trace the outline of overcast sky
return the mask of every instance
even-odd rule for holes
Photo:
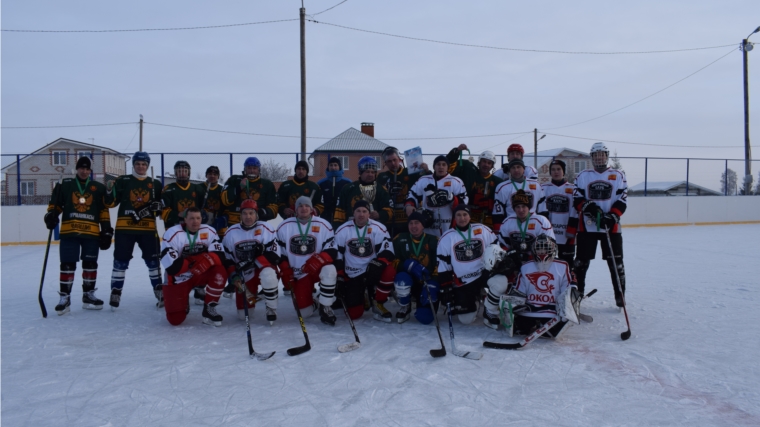
[[[760,1],[574,1],[515,2],[499,1],[350,0],[313,19],[361,29],[450,42],[527,49],[604,52],[664,50],[735,44],[717,49],[638,55],[584,55],[506,51],[429,43],[366,33],[307,22],[307,135],[314,137],[332,137],[367,120],[375,123],[375,137],[403,149],[419,145],[426,153],[443,152],[464,141],[476,152],[489,148],[502,155],[514,136],[445,140],[393,141],[389,138],[482,135],[532,131],[617,141],[677,145],[718,146],[725,148],[673,148],[607,143],[622,156],[744,158],[742,59],[739,43],[760,24]],[[188,31],[93,33],[2,33],[2,126],[37,126],[136,122],[142,113],[147,122],[234,131],[299,136],[300,130],[299,22],[291,22]],[[186,27],[298,18],[300,1],[125,1],[2,1],[2,29],[87,30]],[[145,125],[144,144],[148,152],[298,152],[300,139],[222,134]],[[27,153],[61,136],[132,153],[138,148],[137,125],[109,127],[25,130],[2,129],[2,153]],[[752,118],[755,146],[760,137],[760,48],[749,53]],[[731,52],[727,57],[660,94],[611,115],[576,126],[548,130],[603,115],[646,97]],[[594,141],[549,135],[540,142],[539,150],[566,146],[586,152]],[[307,14],[314,14],[340,2],[336,0],[304,0]],[[532,134],[515,139],[532,152]],[[308,152],[327,140],[308,139]],[[750,39],[760,43],[760,33]]]

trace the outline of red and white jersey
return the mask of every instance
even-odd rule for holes
[[[505,219],[499,231],[499,236],[500,243],[508,249],[523,250],[521,251],[529,250],[538,235],[545,234],[555,239],[555,236],[552,225],[546,217],[538,214],[530,214],[526,222],[520,221],[515,214]],[[525,248],[520,247],[522,243],[525,243]]]
[[[394,249],[387,229],[380,223],[370,219],[364,227],[357,227],[352,219],[338,228],[335,233],[335,244],[338,250],[338,259],[343,259],[345,273],[351,278],[357,277],[365,272],[370,260],[382,257],[388,252],[392,262]]]
[[[537,262],[531,261],[522,265],[521,270],[516,282],[516,289],[526,295],[526,303],[533,306],[531,311],[526,310],[519,313],[521,316],[532,317],[550,318],[557,315],[556,306],[560,296],[574,281],[569,265],[564,260],[554,260],[547,270],[543,272],[538,270]]]
[[[161,248],[161,263],[165,269],[170,267],[179,259],[207,252],[216,252],[223,256],[224,250],[217,234],[213,228],[205,224],[201,225],[198,231],[193,235],[186,232],[184,224],[179,224],[170,228],[164,233]],[[182,283],[192,278],[192,273],[188,271],[174,276],[174,283]]]
[[[530,213],[535,213],[539,204],[542,200],[544,196],[542,186],[534,179],[526,179],[521,183],[509,180],[503,182],[496,187],[495,194],[495,200],[492,215],[504,215],[508,217],[515,214],[513,207],[511,205],[511,196],[518,190],[524,190],[529,196],[531,200]]]
[[[538,208],[538,212],[549,212],[548,218],[551,223],[557,244],[565,244],[569,241],[566,235],[567,230],[573,237],[576,233],[578,213],[574,206],[573,201],[575,186],[568,181],[558,186],[551,182],[546,184],[542,184],[543,193],[545,198],[543,203]]]
[[[235,224],[227,229],[222,243],[228,258],[236,263],[254,260],[260,256],[272,254],[267,259],[279,258],[280,254],[275,232],[267,222],[263,221],[259,221],[251,228],[246,230],[242,227],[242,223]],[[256,265],[252,263],[252,266],[244,271],[242,273],[246,282],[252,279],[255,275]]]
[[[538,180],[538,175],[536,169],[532,166],[526,164],[525,167],[524,176],[528,179],[533,179]],[[504,168],[500,168],[493,174],[500,178],[504,181],[511,180],[511,176],[508,172],[504,172]]]
[[[613,212],[621,217],[627,206],[627,182],[624,173],[619,170],[610,168],[600,173],[593,169],[587,169],[578,174],[575,181],[574,203],[576,208],[586,200],[595,202],[605,213]],[[585,217],[579,218],[579,231],[596,232],[605,233],[604,229],[598,228],[596,218]],[[618,233],[622,230],[618,223],[612,231]]]
[[[459,204],[466,204],[469,202],[465,185],[461,179],[448,174],[443,178],[436,180],[433,175],[422,175],[410,190],[407,201],[412,201],[415,207],[421,207],[433,212],[434,222],[433,227],[424,229],[426,233],[440,237],[439,236],[451,227],[453,216],[453,209]],[[436,206],[435,196],[442,197],[441,194],[448,193],[450,201],[441,206]]]
[[[310,221],[302,224],[295,216],[284,221],[278,226],[276,234],[282,254],[287,257],[288,262],[297,280],[307,275],[302,269],[306,262],[313,254],[323,252],[330,249],[335,249],[334,232],[329,222],[319,217],[312,216]]]
[[[437,249],[438,267],[438,273],[451,271],[457,279],[455,283],[469,284],[481,276],[484,268],[482,259],[487,246],[493,244],[497,241],[497,236],[486,226],[476,223],[470,223],[469,231],[462,231],[457,228],[450,229],[440,238]]]

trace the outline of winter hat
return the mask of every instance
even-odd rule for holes
[[[462,211],[464,211],[468,213],[468,215],[470,214],[470,210],[468,206],[465,204],[458,204],[453,210],[452,215],[455,216],[457,212]]]
[[[296,200],[295,205],[296,209],[302,205],[306,205],[313,208],[312,201],[309,197],[303,196],[301,196]]]
[[[566,172],[566,164],[564,161],[560,160],[553,160],[550,164],[550,169],[551,171],[551,166],[555,165],[559,165],[562,169],[564,175]]]
[[[369,210],[369,204],[367,201],[363,200],[359,200],[354,204],[353,208],[353,212],[354,211],[359,208],[363,208],[362,207],[368,210]]]
[[[306,169],[308,175],[310,168],[308,162],[304,160],[301,160],[297,162],[295,166],[294,171],[300,167],[302,167]]]
[[[510,171],[512,167],[516,165],[523,166],[521,167],[525,168],[525,165],[523,160],[519,159],[512,159],[508,164],[508,168]]]
[[[448,166],[449,162],[447,158],[445,157],[447,156],[440,155],[434,159],[433,165],[434,165],[441,161],[445,162]]]
[[[425,221],[423,216],[421,212],[415,210],[412,214],[408,216],[408,222],[410,222],[414,220],[418,221],[423,224],[424,224]]]
[[[529,207],[531,206],[530,200],[530,196],[523,190],[517,190],[511,197],[511,202],[513,208],[519,205],[525,205]]]
[[[328,162],[328,167],[329,165],[329,164],[334,163],[338,165],[341,171],[342,169],[342,162],[340,158],[334,156],[330,158]]]
[[[83,168],[90,169],[91,171],[91,159],[88,157],[84,156],[79,158],[76,164],[76,169]]]

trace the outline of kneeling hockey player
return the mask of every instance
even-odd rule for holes
[[[544,216],[530,213],[530,194],[519,190],[511,196],[511,204],[514,208],[515,213],[506,219],[500,228],[498,235],[501,245],[510,251],[515,251],[510,253],[517,265],[530,259],[531,255],[531,246],[536,237],[541,234],[546,234],[554,238],[553,230],[550,221]]]
[[[430,300],[437,304],[438,282],[434,280],[437,276],[437,258],[436,253],[438,242],[438,238],[424,232],[423,215],[415,210],[408,218],[408,232],[399,233],[393,240],[394,252],[396,256],[394,263],[397,271],[394,282],[397,300],[401,306],[396,314],[396,321],[401,324],[410,318],[412,300],[416,303],[415,317],[420,323],[427,324],[433,322],[433,312],[430,306]]]

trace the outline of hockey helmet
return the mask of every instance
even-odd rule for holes
[[[209,166],[206,171],[205,174],[207,175],[210,173],[218,175],[220,175],[220,169],[216,166]]]
[[[139,161],[143,161],[147,163],[149,166],[150,162],[150,157],[147,152],[139,151],[132,156],[132,164],[133,166],[135,162]]]
[[[180,160],[175,163],[174,168],[175,172],[178,168],[182,168],[184,167],[190,170],[191,168],[190,164],[186,161],[184,160]]]
[[[603,142],[596,142],[591,146],[590,154],[594,168],[606,168],[609,156],[609,150]]]
[[[480,154],[478,161],[479,162],[482,160],[486,160],[490,161],[495,164],[496,160],[495,154],[493,152],[489,151],[484,151],[484,152]]]
[[[244,167],[252,166],[257,167],[261,167],[261,163],[257,157],[249,157],[245,160],[244,165]]]
[[[243,200],[240,206],[241,213],[244,209],[252,209],[257,212],[258,212],[258,207],[257,202],[251,199],[247,199]]]
[[[524,155],[524,151],[523,147],[519,144],[512,144],[508,147],[507,152],[507,153],[514,152],[518,152]]]
[[[388,146],[383,151],[381,155],[382,158],[384,162],[386,161],[388,157],[394,154],[400,158],[401,160],[401,156],[399,151],[396,147]]]
[[[532,254],[539,270],[540,271],[546,271],[550,265],[554,260],[556,249],[556,243],[555,239],[546,234],[542,234],[538,235],[532,245]]]
[[[360,174],[367,170],[378,171],[378,164],[374,157],[368,156],[364,156],[359,160],[358,165],[358,169]]]

